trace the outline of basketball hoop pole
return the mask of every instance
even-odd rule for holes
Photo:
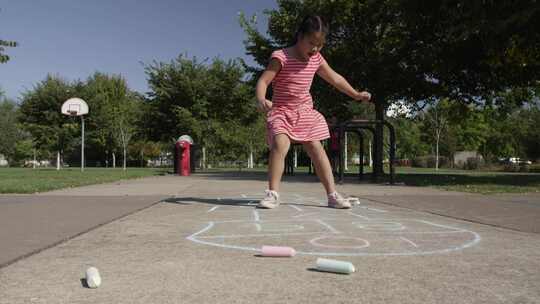
[[[85,136],[84,134],[85,126],[84,119],[84,115],[81,115],[81,126],[82,130],[81,147],[81,172],[85,171],[84,170],[84,166],[85,162],[84,153],[85,148],[84,147],[84,140]]]
[[[76,98],[71,98],[64,102],[62,106],[61,111],[64,115],[75,116],[81,116],[81,164],[80,168],[82,173],[84,171],[85,163],[84,151],[85,147],[84,146],[85,136],[84,132],[85,128],[84,115],[88,113],[88,107],[87,103],[83,100],[75,97]]]

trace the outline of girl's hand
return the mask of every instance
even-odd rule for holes
[[[272,102],[266,99],[262,100],[259,100],[257,103],[257,108],[259,112],[268,112],[272,107]]]
[[[355,100],[357,100],[369,102],[371,99],[371,95],[370,93],[366,91],[361,91],[363,92],[357,92],[357,93],[354,97]]]

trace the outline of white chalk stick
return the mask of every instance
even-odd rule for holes
[[[355,272],[355,268],[353,264],[349,262],[334,260],[330,259],[318,258],[316,264],[317,262],[317,270],[321,271],[338,273],[349,274]]]
[[[263,246],[261,250],[261,254],[264,256],[273,257],[290,257],[295,256],[296,252],[293,248],[289,247],[269,246]]]
[[[350,197],[346,199],[352,204],[356,205],[360,205],[360,201],[359,198],[355,197]]]
[[[96,288],[100,286],[101,284],[101,278],[98,269],[94,267],[90,267],[86,270],[86,274],[85,276],[87,284],[89,288]]]

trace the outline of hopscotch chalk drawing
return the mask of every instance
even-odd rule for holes
[[[283,205],[277,209],[267,210],[251,208],[240,208],[233,206],[212,207],[206,212],[211,216],[215,216],[217,220],[211,220],[204,223],[203,228],[187,237],[187,239],[200,244],[224,248],[260,252],[260,248],[265,245],[288,246],[295,248],[298,255],[342,256],[400,256],[441,254],[462,250],[476,245],[481,239],[479,233],[452,225],[448,225],[413,217],[414,212],[391,211],[364,205],[356,206],[348,211],[325,208],[321,208],[325,202],[312,198],[295,195],[282,197]],[[259,197],[243,194],[237,198],[226,198],[230,201],[258,201]],[[234,219],[220,220],[216,214],[234,214]]]

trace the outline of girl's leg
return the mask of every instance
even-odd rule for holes
[[[313,162],[315,167],[315,171],[320,180],[324,186],[327,193],[328,194],[335,192],[335,187],[334,178],[332,173],[332,169],[328,158],[326,153],[323,147],[319,141],[313,141],[309,142],[304,142],[303,145],[304,148]]]
[[[274,137],[270,153],[269,162],[268,179],[269,177],[269,189],[274,191],[279,192],[279,184],[283,173],[284,167],[284,161],[290,146],[290,141],[289,137],[285,134],[279,134]]]

